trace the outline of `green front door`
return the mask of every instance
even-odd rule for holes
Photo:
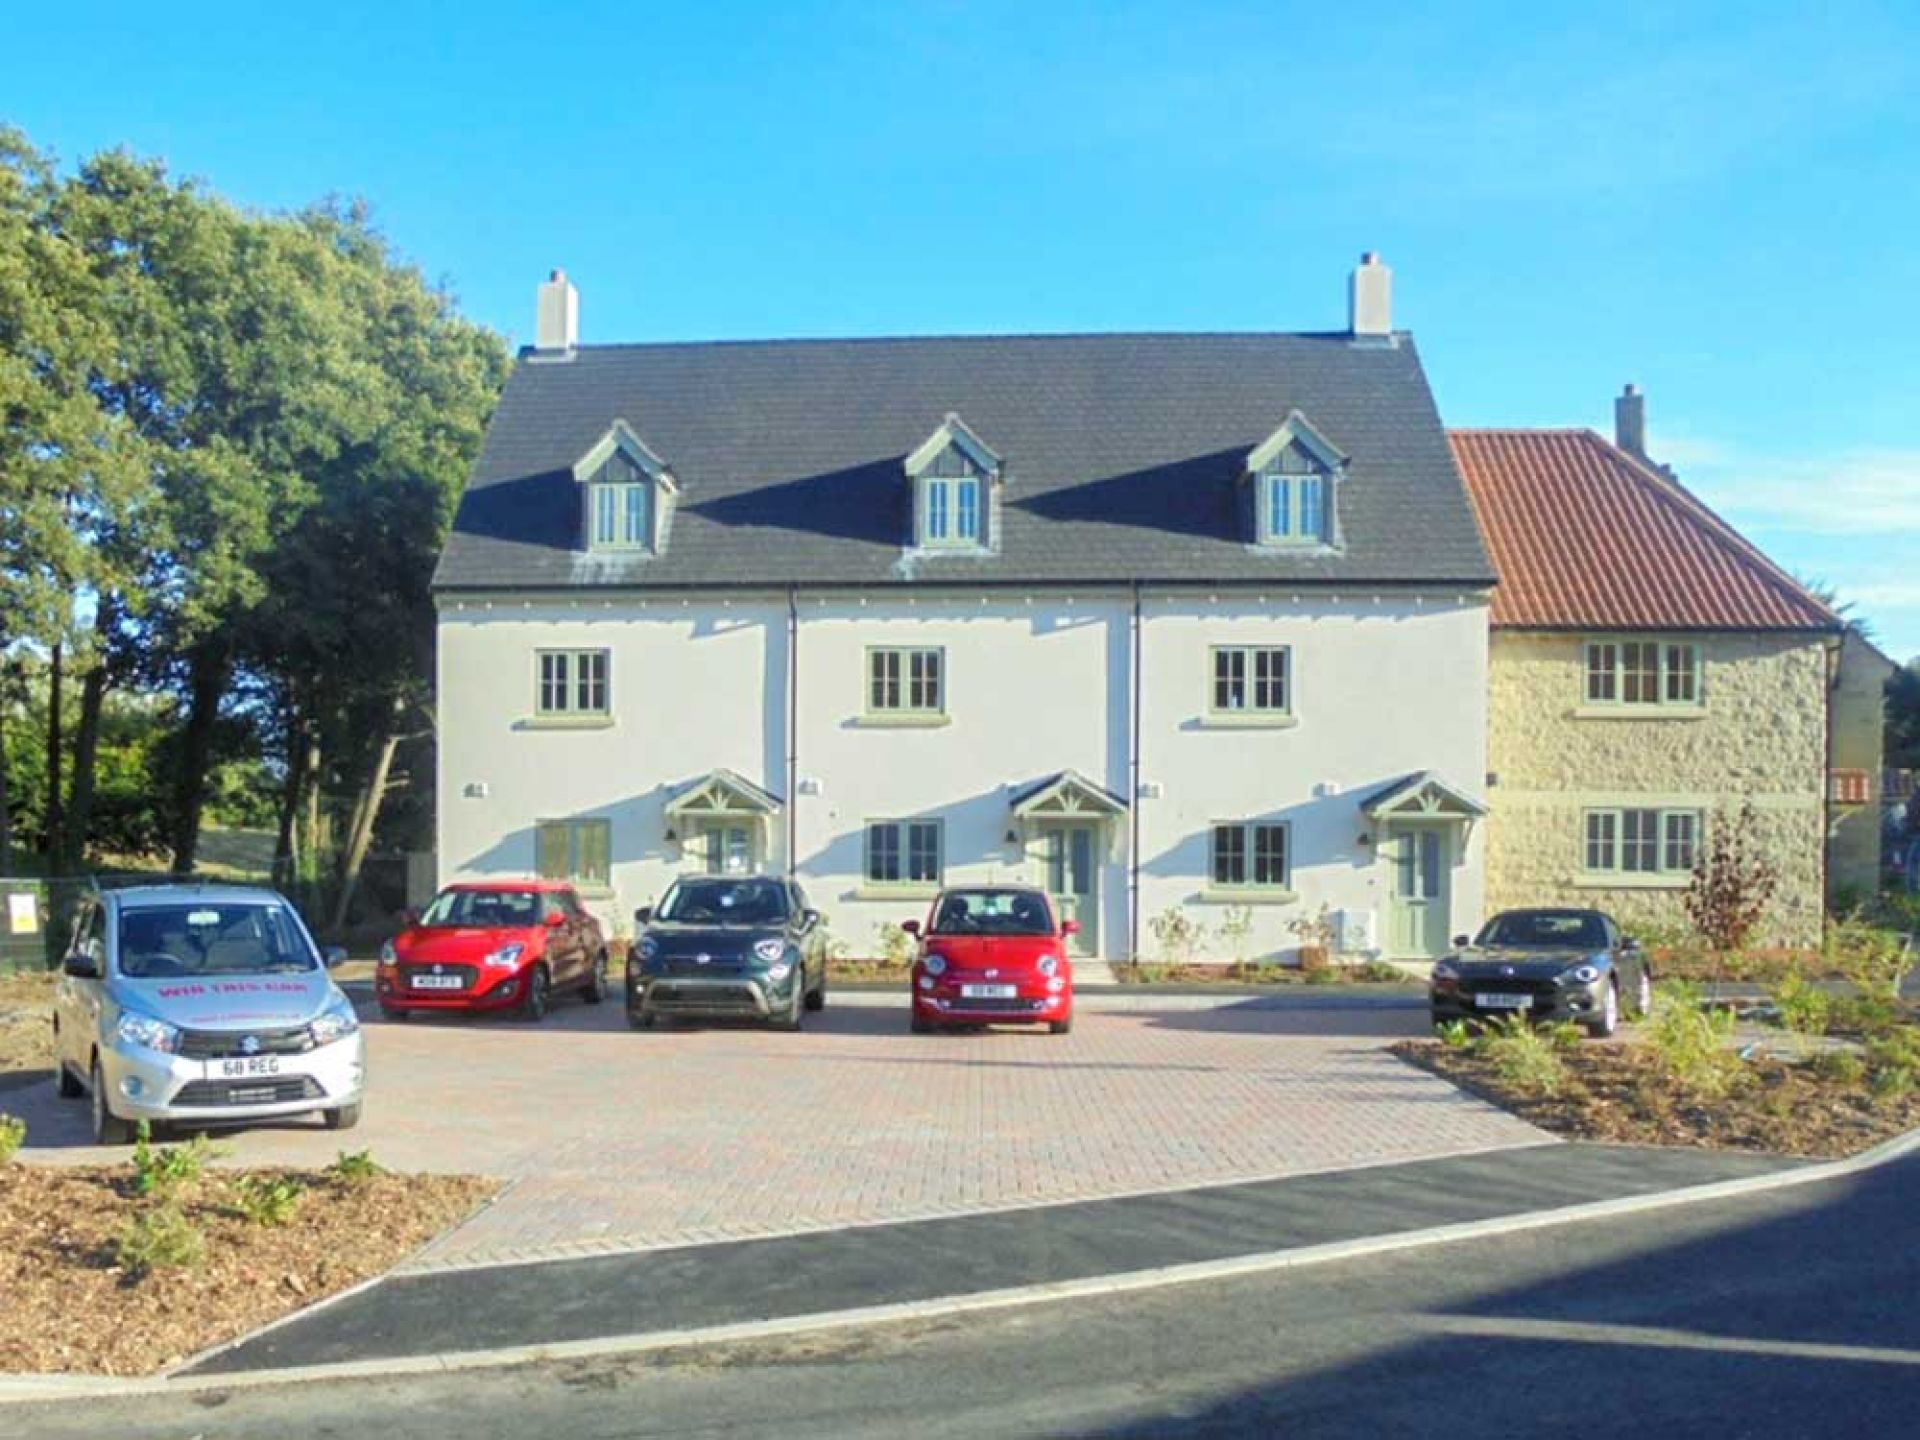
[[[1097,954],[1099,907],[1098,901],[1097,828],[1094,824],[1048,824],[1039,830],[1037,855],[1042,882],[1061,921],[1075,920],[1081,928],[1068,942],[1069,953],[1090,956]]]
[[[1447,950],[1450,915],[1451,828],[1435,824],[1400,824],[1389,830],[1385,847],[1392,870],[1389,953],[1401,957],[1437,957]]]

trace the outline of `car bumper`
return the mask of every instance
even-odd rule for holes
[[[480,1012],[502,1009],[518,1004],[524,999],[527,971],[488,970],[482,967],[470,988],[458,990],[416,988],[406,966],[376,972],[375,990],[378,1003],[386,1009]]]
[[[790,1009],[794,988],[804,983],[798,967],[777,983],[763,974],[739,974],[723,976],[642,975],[629,979],[629,1009],[640,1015],[727,1017],[766,1019]]]
[[[1530,993],[1527,1007],[1486,1006],[1479,1003],[1474,993],[1457,990],[1430,989],[1430,1009],[1435,1023],[1464,1019],[1489,1020],[1512,1014],[1521,1014],[1536,1022],[1576,1021],[1583,1022],[1595,1019],[1604,1011],[1604,985],[1604,981],[1589,986],[1562,986],[1551,992]]]
[[[101,1050],[99,1061],[111,1111],[122,1119],[160,1122],[235,1121],[335,1109],[360,1102],[364,1089],[366,1066],[364,1036],[356,1033],[300,1055],[261,1057],[272,1064],[271,1072],[235,1077],[224,1074],[225,1060],[186,1059],[123,1043]],[[235,1061],[246,1066],[261,1062]]]
[[[985,1024],[1054,1023],[1071,1018],[1072,993],[1070,988],[1052,993],[1041,986],[1021,989],[1014,997],[986,999],[961,996],[956,987],[928,991],[915,988],[912,998],[914,1013],[919,1018],[948,1023]]]

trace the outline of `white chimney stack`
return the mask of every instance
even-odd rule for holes
[[[538,287],[535,338],[535,348],[540,351],[570,352],[578,345],[578,291],[567,279],[564,270],[554,269],[549,279]]]
[[[1391,293],[1392,271],[1379,260],[1376,251],[1363,253],[1359,266],[1352,273],[1350,283],[1350,331],[1355,336],[1386,337],[1392,334],[1391,311]]]
[[[1646,459],[1646,413],[1645,396],[1634,383],[1624,385],[1623,393],[1615,399],[1615,437],[1617,447],[1641,459]]]

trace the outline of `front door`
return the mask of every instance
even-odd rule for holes
[[[1451,855],[1450,832],[1446,827],[1429,824],[1397,826],[1389,832],[1386,849],[1393,869],[1390,915],[1389,954],[1403,957],[1437,957],[1446,952],[1449,931]]]
[[[1077,921],[1080,931],[1068,939],[1068,953],[1089,956],[1098,954],[1098,902],[1097,827],[1091,824],[1045,825],[1039,832],[1038,858],[1041,883],[1049,894],[1060,921]]]

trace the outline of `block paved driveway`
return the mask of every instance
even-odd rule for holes
[[[502,1019],[369,1022],[372,1077],[365,1121],[344,1135],[305,1120],[225,1135],[236,1162],[324,1165],[342,1148],[368,1148],[391,1168],[492,1173],[513,1183],[493,1205],[418,1257],[413,1268],[442,1268],[761,1236],[1189,1187],[1541,1143],[1547,1135],[1393,1058],[1384,1046],[1423,1029],[1423,1010],[1253,1009],[1080,1013],[1069,1037],[1014,1030],[913,1037],[894,997],[858,996],[859,1003],[834,1003],[797,1035],[733,1027],[629,1032],[617,1003],[593,1008],[565,999],[540,1027]],[[7,1098],[29,1123],[31,1160],[107,1158],[86,1144],[84,1103],[56,1101],[48,1084]]]

